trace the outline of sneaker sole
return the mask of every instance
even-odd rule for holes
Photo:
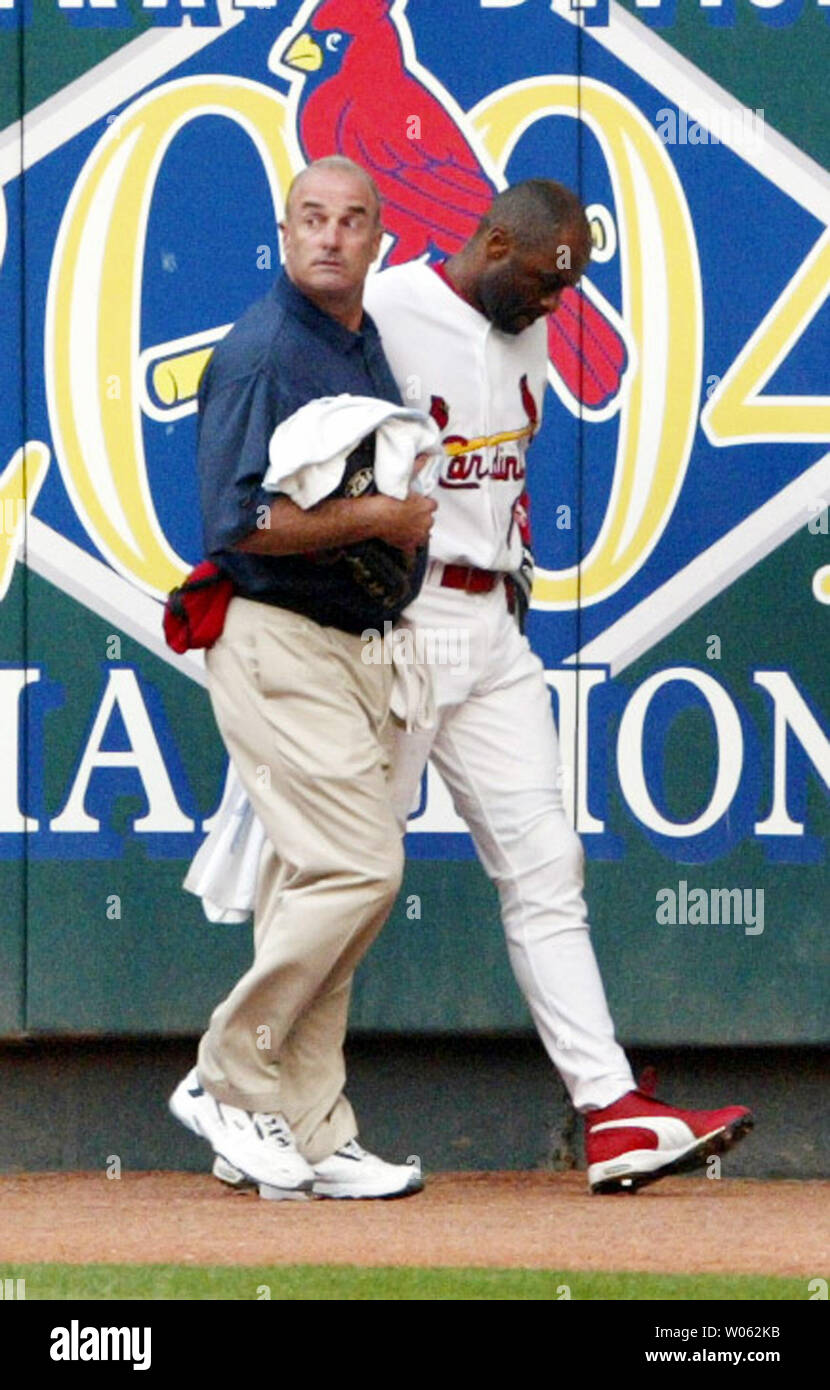
[[[235,1192],[244,1194],[252,1192],[257,1190],[258,1184],[235,1166],[231,1164],[222,1156],[217,1154],[213,1163],[212,1175],[230,1189]]]
[[[275,1201],[303,1201],[307,1202],[313,1200],[313,1195],[310,1184],[308,1188],[296,1189],[279,1188],[272,1185],[260,1183],[258,1187],[259,1197],[264,1200]],[[247,1189],[242,1187],[241,1191],[256,1191],[256,1184]]]
[[[358,1199],[393,1200],[415,1194],[423,1190],[425,1182],[420,1174],[413,1173],[403,1187],[394,1191],[385,1191],[373,1190],[370,1185],[359,1189],[354,1184],[317,1181],[313,1182],[312,1191],[316,1197],[329,1199]]]
[[[272,1201],[290,1200],[297,1201],[307,1201],[312,1199],[311,1178],[302,1188],[286,1188],[257,1182],[245,1174],[222,1155],[217,1154],[214,1161],[212,1175],[231,1191],[240,1195],[249,1195],[258,1192],[261,1198]]]
[[[424,1189],[423,1175],[413,1170],[402,1188],[394,1191],[372,1189],[370,1184],[359,1188],[354,1184],[326,1182],[320,1179],[313,1183],[310,1191],[298,1192],[254,1182],[222,1156],[217,1154],[213,1167],[213,1176],[234,1192],[245,1195],[258,1191],[261,1198],[268,1200],[301,1199],[309,1196],[332,1199],[368,1199],[391,1200],[411,1195]]]
[[[749,1114],[736,1120],[730,1125],[707,1136],[676,1157],[649,1171],[625,1173],[604,1177],[590,1184],[590,1192],[596,1196],[622,1192],[632,1193],[667,1176],[695,1170],[703,1166],[709,1157],[726,1152],[744,1137],[754,1127],[754,1117]],[[610,1160],[606,1166],[613,1166],[616,1160]]]

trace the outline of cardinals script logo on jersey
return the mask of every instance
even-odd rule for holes
[[[440,487],[450,489],[478,489],[485,478],[509,482],[523,479],[526,475],[524,453],[538,426],[538,408],[524,374],[517,384],[517,393],[526,414],[526,423],[514,430],[507,430],[495,435],[472,439],[450,432],[441,435],[446,457],[438,481]],[[429,412],[443,432],[452,421],[452,406],[444,398],[432,395]]]

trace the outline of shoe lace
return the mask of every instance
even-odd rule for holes
[[[339,1148],[337,1152],[341,1154],[347,1154],[355,1158],[366,1158],[367,1152],[359,1143],[356,1138],[352,1138]]]
[[[257,1112],[251,1114],[252,1122],[262,1138],[274,1143],[281,1148],[291,1148],[295,1147],[293,1135],[287,1123],[282,1115],[278,1113],[265,1113]]]

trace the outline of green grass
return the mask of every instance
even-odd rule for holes
[[[30,1264],[2,1268],[3,1278],[26,1278],[26,1300],[257,1300],[266,1285],[272,1300],[324,1301],[409,1300],[462,1300],[555,1301],[568,1295],[561,1288],[566,1285],[573,1300],[722,1300],[805,1300],[808,1296],[806,1279],[734,1275],[655,1275],[639,1273],[498,1269],[326,1266],[301,1265],[261,1266],[97,1265]]]

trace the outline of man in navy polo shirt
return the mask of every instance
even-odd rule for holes
[[[413,493],[403,502],[376,493],[346,496],[350,468],[338,494],[307,511],[261,488],[274,427],[312,399],[345,393],[401,402],[375,327],[362,308],[363,286],[382,237],[378,193],[368,175],[349,160],[332,156],[307,167],[289,189],[283,226],[284,270],[268,296],[251,307],[214,351],[200,386],[199,468],[206,551],[235,582],[223,634],[206,658],[213,709],[226,746],[268,836],[259,871],[254,923],[255,962],[213,1014],[200,1046],[197,1064],[169,1101],[176,1117],[211,1143],[216,1155],[273,1196],[379,1197],[415,1191],[422,1185],[416,1166],[387,1164],[358,1145],[355,1117],[344,1093],[343,1050],[352,974],[391,909],[402,874],[401,837],[388,797],[382,735],[389,708],[391,665],[364,663],[360,633],[396,618],[418,590],[422,567],[411,560],[427,543],[435,502]],[[392,611],[362,585],[353,554],[368,542],[382,542],[413,574],[407,591]]]

